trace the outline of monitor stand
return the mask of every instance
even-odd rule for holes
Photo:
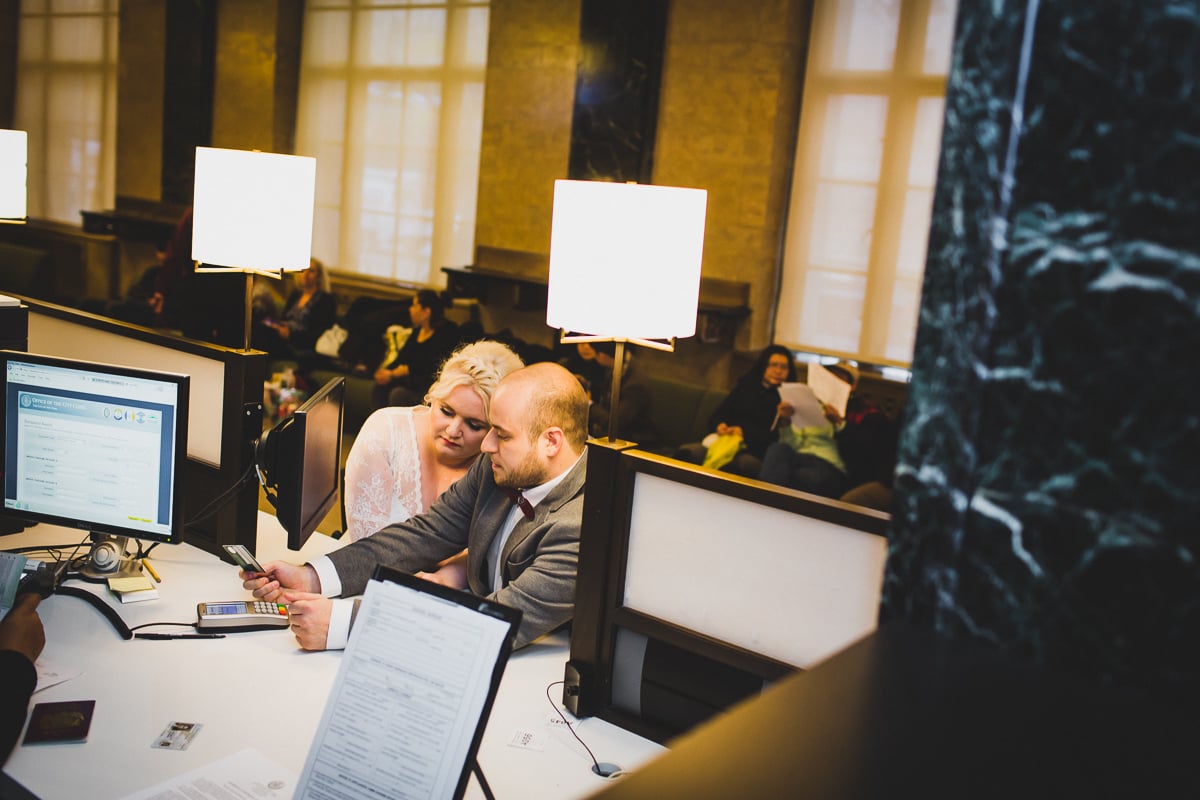
[[[19,519],[7,518],[0,518],[0,536],[13,534],[21,532],[25,530],[26,526],[25,522]]]
[[[84,563],[78,570],[80,577],[89,581],[105,581],[110,578],[118,577],[137,577],[141,575],[141,566],[136,556],[126,555],[127,537],[92,532],[90,536],[92,541],[91,549]]]

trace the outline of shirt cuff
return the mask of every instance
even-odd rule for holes
[[[333,599],[326,644],[326,650],[340,650],[346,647],[348,640],[354,606],[354,599]]]
[[[342,585],[335,566],[327,556],[322,556],[308,562],[317,573],[320,583],[320,593],[326,597],[338,597],[342,591]]]

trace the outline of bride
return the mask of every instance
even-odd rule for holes
[[[370,535],[387,525],[424,512],[444,490],[465,474],[480,454],[480,446],[489,429],[488,412],[491,395],[501,378],[524,364],[512,350],[499,342],[484,340],[461,347],[448,357],[425,398],[426,405],[410,407],[385,407],[371,414],[361,428],[347,457],[345,483],[347,526],[346,534],[352,542]]]

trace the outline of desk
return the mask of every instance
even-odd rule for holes
[[[1102,686],[1014,659],[978,643],[944,641],[929,631],[891,623],[806,672],[790,676],[762,694],[674,741],[670,754],[602,792],[601,800],[656,800],[663,797],[875,800],[898,797],[945,798],[1200,798],[1200,772],[1194,763],[1200,744],[1194,705],[1166,701],[1137,690]]]
[[[36,693],[32,702],[95,699],[97,705],[87,743],[27,746],[18,743],[4,771],[45,800],[119,798],[251,747],[299,775],[341,660],[341,651],[310,653],[299,650],[289,632],[272,631],[232,634],[221,640],[124,641],[97,611],[78,598],[54,596],[39,606],[48,641],[40,660],[66,670],[83,670],[82,676]],[[561,632],[526,648],[511,657],[477,758],[497,799],[584,797],[610,783],[590,772],[590,758],[566,730],[551,730],[548,720],[555,715],[545,697],[545,685],[562,679],[569,641]],[[192,622],[197,602],[246,598],[233,566],[191,545],[160,545],[151,559],[162,578],[159,600],[122,605],[100,584],[91,585],[133,626],[152,621]],[[663,751],[661,747],[598,719],[585,719],[576,729],[600,759],[632,769]],[[316,533],[299,553],[286,551],[285,535],[273,516],[259,513],[258,554],[261,560],[311,558],[338,547],[340,543]],[[0,540],[0,548],[78,541],[79,532],[42,524]],[[201,722],[203,728],[186,751],[153,750],[150,745],[169,721]],[[508,745],[518,729],[542,735],[543,750],[521,749]],[[468,797],[483,796],[472,779]]]

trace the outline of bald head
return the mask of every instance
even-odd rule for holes
[[[586,442],[589,404],[587,396],[576,376],[560,365],[548,362],[539,362],[509,373],[501,381],[496,391],[498,397],[502,392],[514,399],[519,398],[525,412],[523,419],[528,436],[533,439],[549,428],[556,427],[561,429],[572,450],[581,452]]]

